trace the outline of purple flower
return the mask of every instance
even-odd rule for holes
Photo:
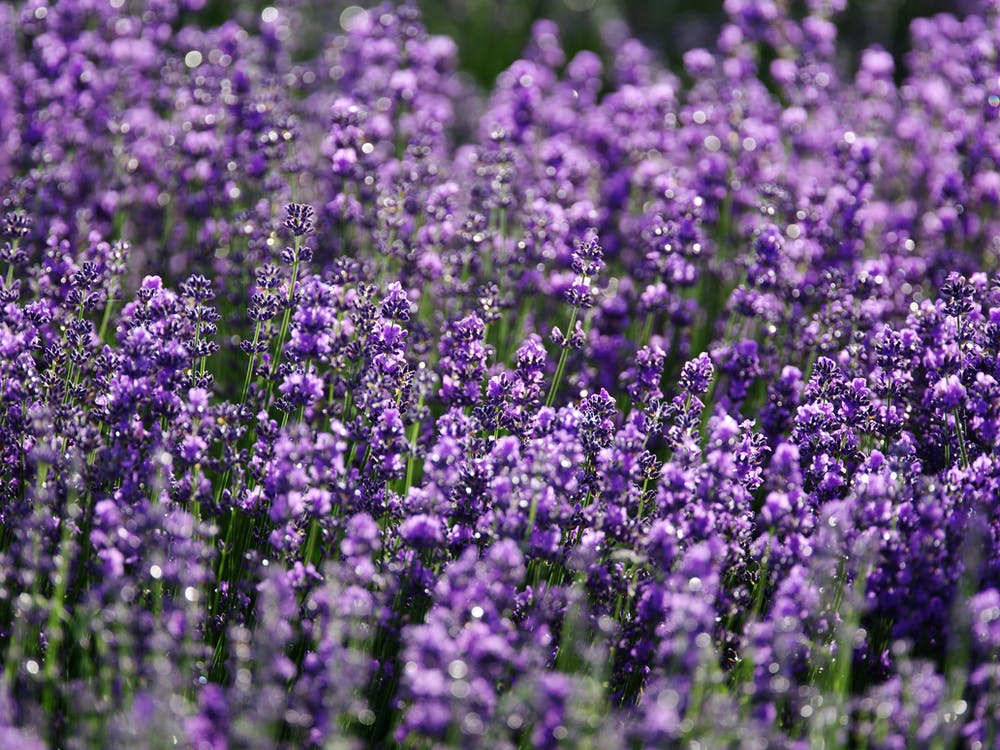
[[[408,518],[399,526],[398,533],[400,538],[408,544],[419,549],[427,549],[441,543],[443,539],[441,519],[425,514],[418,514]]]

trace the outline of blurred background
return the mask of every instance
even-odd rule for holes
[[[425,0],[419,3],[429,30],[453,37],[458,42],[462,67],[484,86],[490,85],[497,74],[516,58],[528,37],[531,24],[538,18],[550,18],[557,21],[563,33],[563,42],[568,53],[599,47],[603,25],[618,19],[625,21],[633,34],[659,53],[667,64],[676,70],[684,52],[694,47],[713,47],[718,30],[724,21],[723,0]],[[946,12],[962,15],[975,7],[977,3],[967,0],[849,0],[847,10],[837,18],[845,64],[849,70],[858,51],[873,44],[883,45],[901,64],[909,42],[908,24],[915,18]],[[805,5],[793,0],[793,6]]]
[[[581,49],[598,49],[601,45],[601,32],[609,24],[622,21],[669,65],[676,70],[685,51],[695,47],[711,47],[724,19],[723,0],[415,0],[431,33],[451,36],[458,44],[462,69],[485,88],[490,88],[497,74],[521,54],[533,22],[544,17],[557,21],[562,31],[564,48],[570,56]],[[943,12],[965,15],[979,4],[976,0],[849,0],[846,11],[838,16],[842,62],[850,71],[860,49],[879,43],[897,59],[897,77],[905,76],[905,55],[909,42],[909,24],[913,19]],[[335,28],[359,6],[367,9],[378,3],[372,0],[252,0],[236,5],[229,0],[194,0],[193,5],[205,5],[195,13],[199,22],[211,25],[223,22],[234,13],[258,13],[268,5],[296,7],[309,22],[300,29],[300,49],[307,49]],[[804,0],[788,0],[799,14],[804,10]]]

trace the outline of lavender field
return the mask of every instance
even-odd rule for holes
[[[231,19],[205,23],[202,0],[25,0],[0,9],[0,749],[537,748],[973,749],[1000,748],[1000,1],[912,22],[906,55],[838,42],[836,20],[846,0],[728,0],[714,46],[689,50],[673,69],[612,19],[594,51],[566,53],[558,23],[537,21],[522,55],[485,90],[458,66],[459,40],[428,33],[415,6],[230,5]]]

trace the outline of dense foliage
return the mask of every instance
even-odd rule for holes
[[[810,0],[793,13],[779,0],[729,0],[716,47],[687,52],[682,71],[671,72],[618,24],[605,28],[606,49],[565,58],[555,24],[537,22],[524,54],[483,94],[456,72],[454,41],[426,34],[413,6],[349,9],[321,43],[300,6],[271,7],[209,29],[189,23],[193,0],[29,0],[0,8],[0,748],[542,747],[995,748],[1000,740],[1000,7],[994,0],[964,19],[946,15],[915,21],[904,75],[888,52],[873,47],[842,66],[832,20],[844,0]]]

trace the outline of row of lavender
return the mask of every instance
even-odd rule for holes
[[[716,50],[693,50],[675,75],[615,24],[606,29],[607,52],[565,58],[555,26],[539,23],[524,54],[484,97],[456,73],[454,42],[426,34],[412,6],[351,9],[318,51],[298,44],[323,9],[295,3],[204,30],[187,23],[198,2],[0,2],[0,196],[3,200],[0,336],[0,747],[586,747],[993,748],[1000,738],[1000,281],[1000,6],[915,22],[905,76],[881,49],[838,60],[834,19],[842,0],[809,0],[806,17],[794,17],[776,0],[730,0]]]

